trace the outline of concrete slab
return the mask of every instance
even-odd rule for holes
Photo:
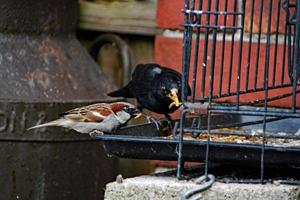
[[[118,177],[118,181],[107,184],[105,194],[105,200],[171,200],[180,199],[182,192],[186,190],[198,186],[192,181],[180,180],[180,181],[173,177],[167,177],[151,175],[146,175],[137,177],[125,179],[123,180]],[[216,182],[210,189],[202,193],[205,200],[300,200],[300,186],[296,186],[277,184],[267,184],[263,185],[259,184],[227,184]]]

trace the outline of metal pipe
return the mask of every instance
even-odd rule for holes
[[[258,72],[259,65],[259,61],[260,55],[259,57],[260,51],[261,36],[262,30],[262,21],[263,13],[264,1],[262,0],[260,2],[260,9],[259,24],[258,37],[257,41],[258,40],[256,52],[256,58],[255,71],[254,86],[255,90],[257,88]]]
[[[102,34],[93,41],[89,51],[90,55],[95,59],[93,60],[97,60],[98,55],[103,45],[107,44],[111,44],[116,45],[120,54],[122,62],[123,74],[122,82],[122,86],[124,86],[129,82],[131,74],[131,56],[129,48],[126,42],[117,35],[113,34]]]
[[[207,14],[206,17],[206,24],[204,26],[200,25],[198,26],[205,28],[204,49],[203,47],[204,52],[203,53],[202,66],[202,70],[201,87],[201,96],[204,97],[205,95],[206,76],[207,63],[208,47],[208,45],[209,30],[210,18],[210,14]],[[211,0],[208,0],[207,2],[208,6],[207,10],[210,11],[211,9]]]
[[[229,74],[227,88],[227,93],[230,94],[231,90],[232,75],[233,63],[233,59],[234,45],[235,31],[232,31],[231,38],[230,56],[230,58],[229,71],[228,76]],[[235,0],[234,3],[234,12],[237,12],[237,0]],[[236,26],[236,17],[233,17],[233,26]]]
[[[239,51],[238,58],[238,64],[237,79],[237,83],[236,94],[237,92],[236,99],[237,109],[239,109],[240,101],[240,87],[241,71],[242,59],[243,45],[243,41],[244,29],[242,29],[240,35]],[[243,0],[241,4],[242,8],[242,12],[245,13],[245,1]],[[241,26],[244,27],[244,19],[245,17],[243,13],[241,21]]]
[[[179,129],[180,127],[180,132],[178,140],[178,151],[177,168],[177,172],[176,174],[177,178],[181,178],[182,174],[182,171],[184,166],[183,149],[183,138],[184,134],[183,129],[184,128],[185,116],[188,111],[188,109],[184,109],[181,113],[180,118],[180,122]]]
[[[299,41],[300,35],[300,20],[299,22],[300,16],[300,1],[298,0],[297,4],[297,8],[295,12],[297,12],[296,15],[296,19],[298,19],[296,23],[295,30],[295,35],[294,42],[295,40],[293,59],[294,57],[293,64],[293,87],[292,104],[292,108],[293,112],[296,112],[297,100],[297,91],[296,93],[297,88],[298,76],[300,65],[300,60],[298,56],[300,55],[299,50],[300,52],[300,46],[299,48],[300,43],[300,39]]]
[[[223,29],[222,44],[222,49],[221,62],[220,69],[219,80],[220,78],[219,83],[219,96],[221,96],[223,87],[221,86],[223,86],[222,81],[223,83],[223,76],[224,66],[225,50],[225,43],[226,29]],[[227,22],[227,15],[225,15],[224,18],[223,22],[223,26],[226,26]],[[225,9],[224,7],[225,12],[227,12],[228,6],[228,0],[225,0]]]

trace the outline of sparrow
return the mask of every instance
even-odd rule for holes
[[[117,102],[113,103],[99,103],[77,108],[68,111],[60,115],[59,119],[42,124],[34,126],[26,130],[50,126],[58,126],[74,130],[80,133],[88,133],[92,136],[95,134],[102,134],[106,132],[110,133],[120,126],[126,124],[130,119],[139,117],[142,115],[139,109],[138,109],[133,105],[129,103],[125,102]]]
[[[132,74],[132,78],[128,84],[118,90],[109,93],[106,95],[113,97],[136,98],[138,103],[137,108],[142,111],[144,107],[145,108],[153,112],[165,115],[168,120],[172,121],[172,120],[169,114],[177,110],[181,105],[181,95],[182,75],[178,72],[172,69],[152,63],[147,64],[138,64]],[[187,95],[191,95],[191,90],[188,85]]]

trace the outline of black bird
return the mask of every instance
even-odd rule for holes
[[[171,116],[170,118],[169,113],[173,113],[175,111],[180,107],[181,103],[181,82],[182,75],[178,72],[172,69],[155,64],[150,63],[148,64],[139,64],[135,69],[132,75],[131,81],[125,86],[119,89],[108,94],[108,96],[115,97],[136,98],[138,103],[137,108],[141,110],[145,108],[156,113],[163,114],[167,117],[168,120],[172,121]],[[190,95],[191,91],[190,87],[188,87],[187,95]]]

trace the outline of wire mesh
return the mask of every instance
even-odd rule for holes
[[[273,120],[280,120],[288,118],[299,118],[300,99],[298,98],[300,90],[299,86],[300,56],[299,50],[300,16],[300,0],[266,0],[185,0],[184,12],[184,28],[182,68],[183,75],[182,98],[186,104],[190,102],[195,103],[208,103],[208,120],[206,129],[201,128],[200,119],[190,127],[185,127],[184,119],[189,109],[183,110],[179,127],[179,151],[177,176],[180,176],[183,166],[182,152],[184,151],[183,142],[185,133],[207,132],[205,168],[205,175],[208,176],[208,165],[210,157],[210,135],[215,133],[211,128],[211,116],[215,114],[225,114],[261,116],[260,124],[262,122],[260,175],[261,181],[263,184],[264,170],[265,147],[267,138],[267,123]],[[192,92],[190,97],[185,96],[188,85],[191,85]]]

